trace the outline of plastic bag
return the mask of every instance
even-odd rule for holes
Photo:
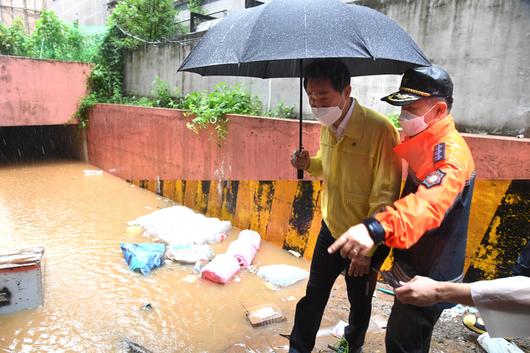
[[[487,332],[480,335],[477,340],[480,345],[489,353],[525,353],[520,349],[514,344],[502,338],[491,338]]]
[[[165,244],[159,243],[144,243],[140,244],[122,243],[120,245],[124,258],[131,270],[139,272],[143,275],[148,275],[154,269],[162,266],[164,262]]]
[[[263,266],[257,272],[258,276],[262,278],[268,282],[276,286],[281,287],[286,287],[305,279],[309,277],[309,273],[303,269],[293,266],[282,264],[273,265]]]
[[[181,263],[188,264],[195,264],[196,262],[212,260],[215,256],[215,254],[211,247],[207,245],[191,245],[172,245],[168,246],[166,254],[167,259]]]

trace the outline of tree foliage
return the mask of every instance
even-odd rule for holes
[[[131,35],[146,41],[153,42],[166,40],[172,38],[177,31],[177,26],[175,22],[177,12],[171,0],[123,0],[118,3],[109,19],[109,27],[116,26]],[[122,46],[128,48],[135,48],[143,42],[132,37],[127,37],[122,40]]]
[[[86,35],[82,34],[77,23],[67,24],[63,22],[51,11],[44,10],[35,24],[35,29],[31,35],[27,34],[22,21],[20,18],[16,18],[8,28],[0,23],[0,54],[20,56],[26,56],[41,59],[55,59],[69,61],[73,61],[92,62],[99,46],[99,37],[92,35]]]

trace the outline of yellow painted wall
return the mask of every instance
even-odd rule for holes
[[[157,181],[136,180],[131,182],[154,192],[159,190],[162,195],[204,214],[230,221],[238,228],[255,230],[266,240],[286,249],[295,250],[310,260],[312,256],[321,221],[320,201],[321,181],[298,181],[294,180],[268,181],[185,181],[177,180],[161,181],[159,186]],[[491,278],[508,275],[519,253],[530,239],[530,180],[476,180],[472,204],[465,264],[468,279]],[[383,266],[389,268],[391,256]]]

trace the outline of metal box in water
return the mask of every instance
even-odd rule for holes
[[[0,315],[13,313],[22,310],[35,308],[39,306],[43,303],[43,289],[42,262],[44,251],[43,247],[27,249],[0,251]]]

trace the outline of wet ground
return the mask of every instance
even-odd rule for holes
[[[459,310],[444,312],[435,327],[431,343],[431,353],[449,353],[474,352],[481,353],[486,352],[478,344],[477,339],[479,335],[466,328],[462,323],[463,313]],[[373,305],[372,318],[366,339],[364,352],[385,352],[384,343],[385,331],[384,327],[390,313],[394,297],[376,290]],[[322,327],[327,324],[332,325],[339,320],[347,320],[349,307],[343,279],[339,278],[335,284],[330,301],[326,310]],[[512,341],[518,345],[524,352],[530,352],[530,339],[516,339]],[[327,341],[322,338],[317,350],[320,349],[324,352],[333,352],[327,348]],[[391,287],[383,283],[379,283],[377,288],[391,289]]]
[[[0,168],[0,249],[41,246],[45,247],[45,304],[39,308],[0,317],[0,352],[126,352],[124,340],[129,339],[142,345],[154,352],[250,352],[287,352],[287,340],[278,334],[289,334],[292,324],[296,302],[304,293],[305,281],[281,290],[273,290],[254,274],[244,270],[232,283],[223,286],[192,277],[192,267],[169,263],[146,278],[128,270],[119,246],[119,242],[148,242],[149,238],[125,234],[126,222],[172,203],[152,193],[135,187],[109,174],[93,175],[83,171],[95,169],[86,163],[58,161],[53,163],[23,164]],[[462,316],[444,315],[437,325],[433,336],[431,353],[483,352],[476,342],[477,335],[467,330],[461,323]],[[340,320],[347,321],[349,306],[343,279],[339,276],[324,316],[315,352],[332,352],[327,346],[337,340],[328,333]],[[394,297],[376,291],[371,324],[366,339],[365,352],[384,352],[385,325]],[[288,318],[286,322],[273,324],[260,328],[252,328],[244,314],[245,308],[267,303],[276,304]],[[309,263],[265,242],[254,261],[258,265],[285,263],[308,269]],[[220,254],[237,234],[235,230],[228,239],[214,248]],[[530,352],[530,343],[520,339],[517,343],[525,352]],[[142,309],[147,304],[151,304],[152,310]]]

